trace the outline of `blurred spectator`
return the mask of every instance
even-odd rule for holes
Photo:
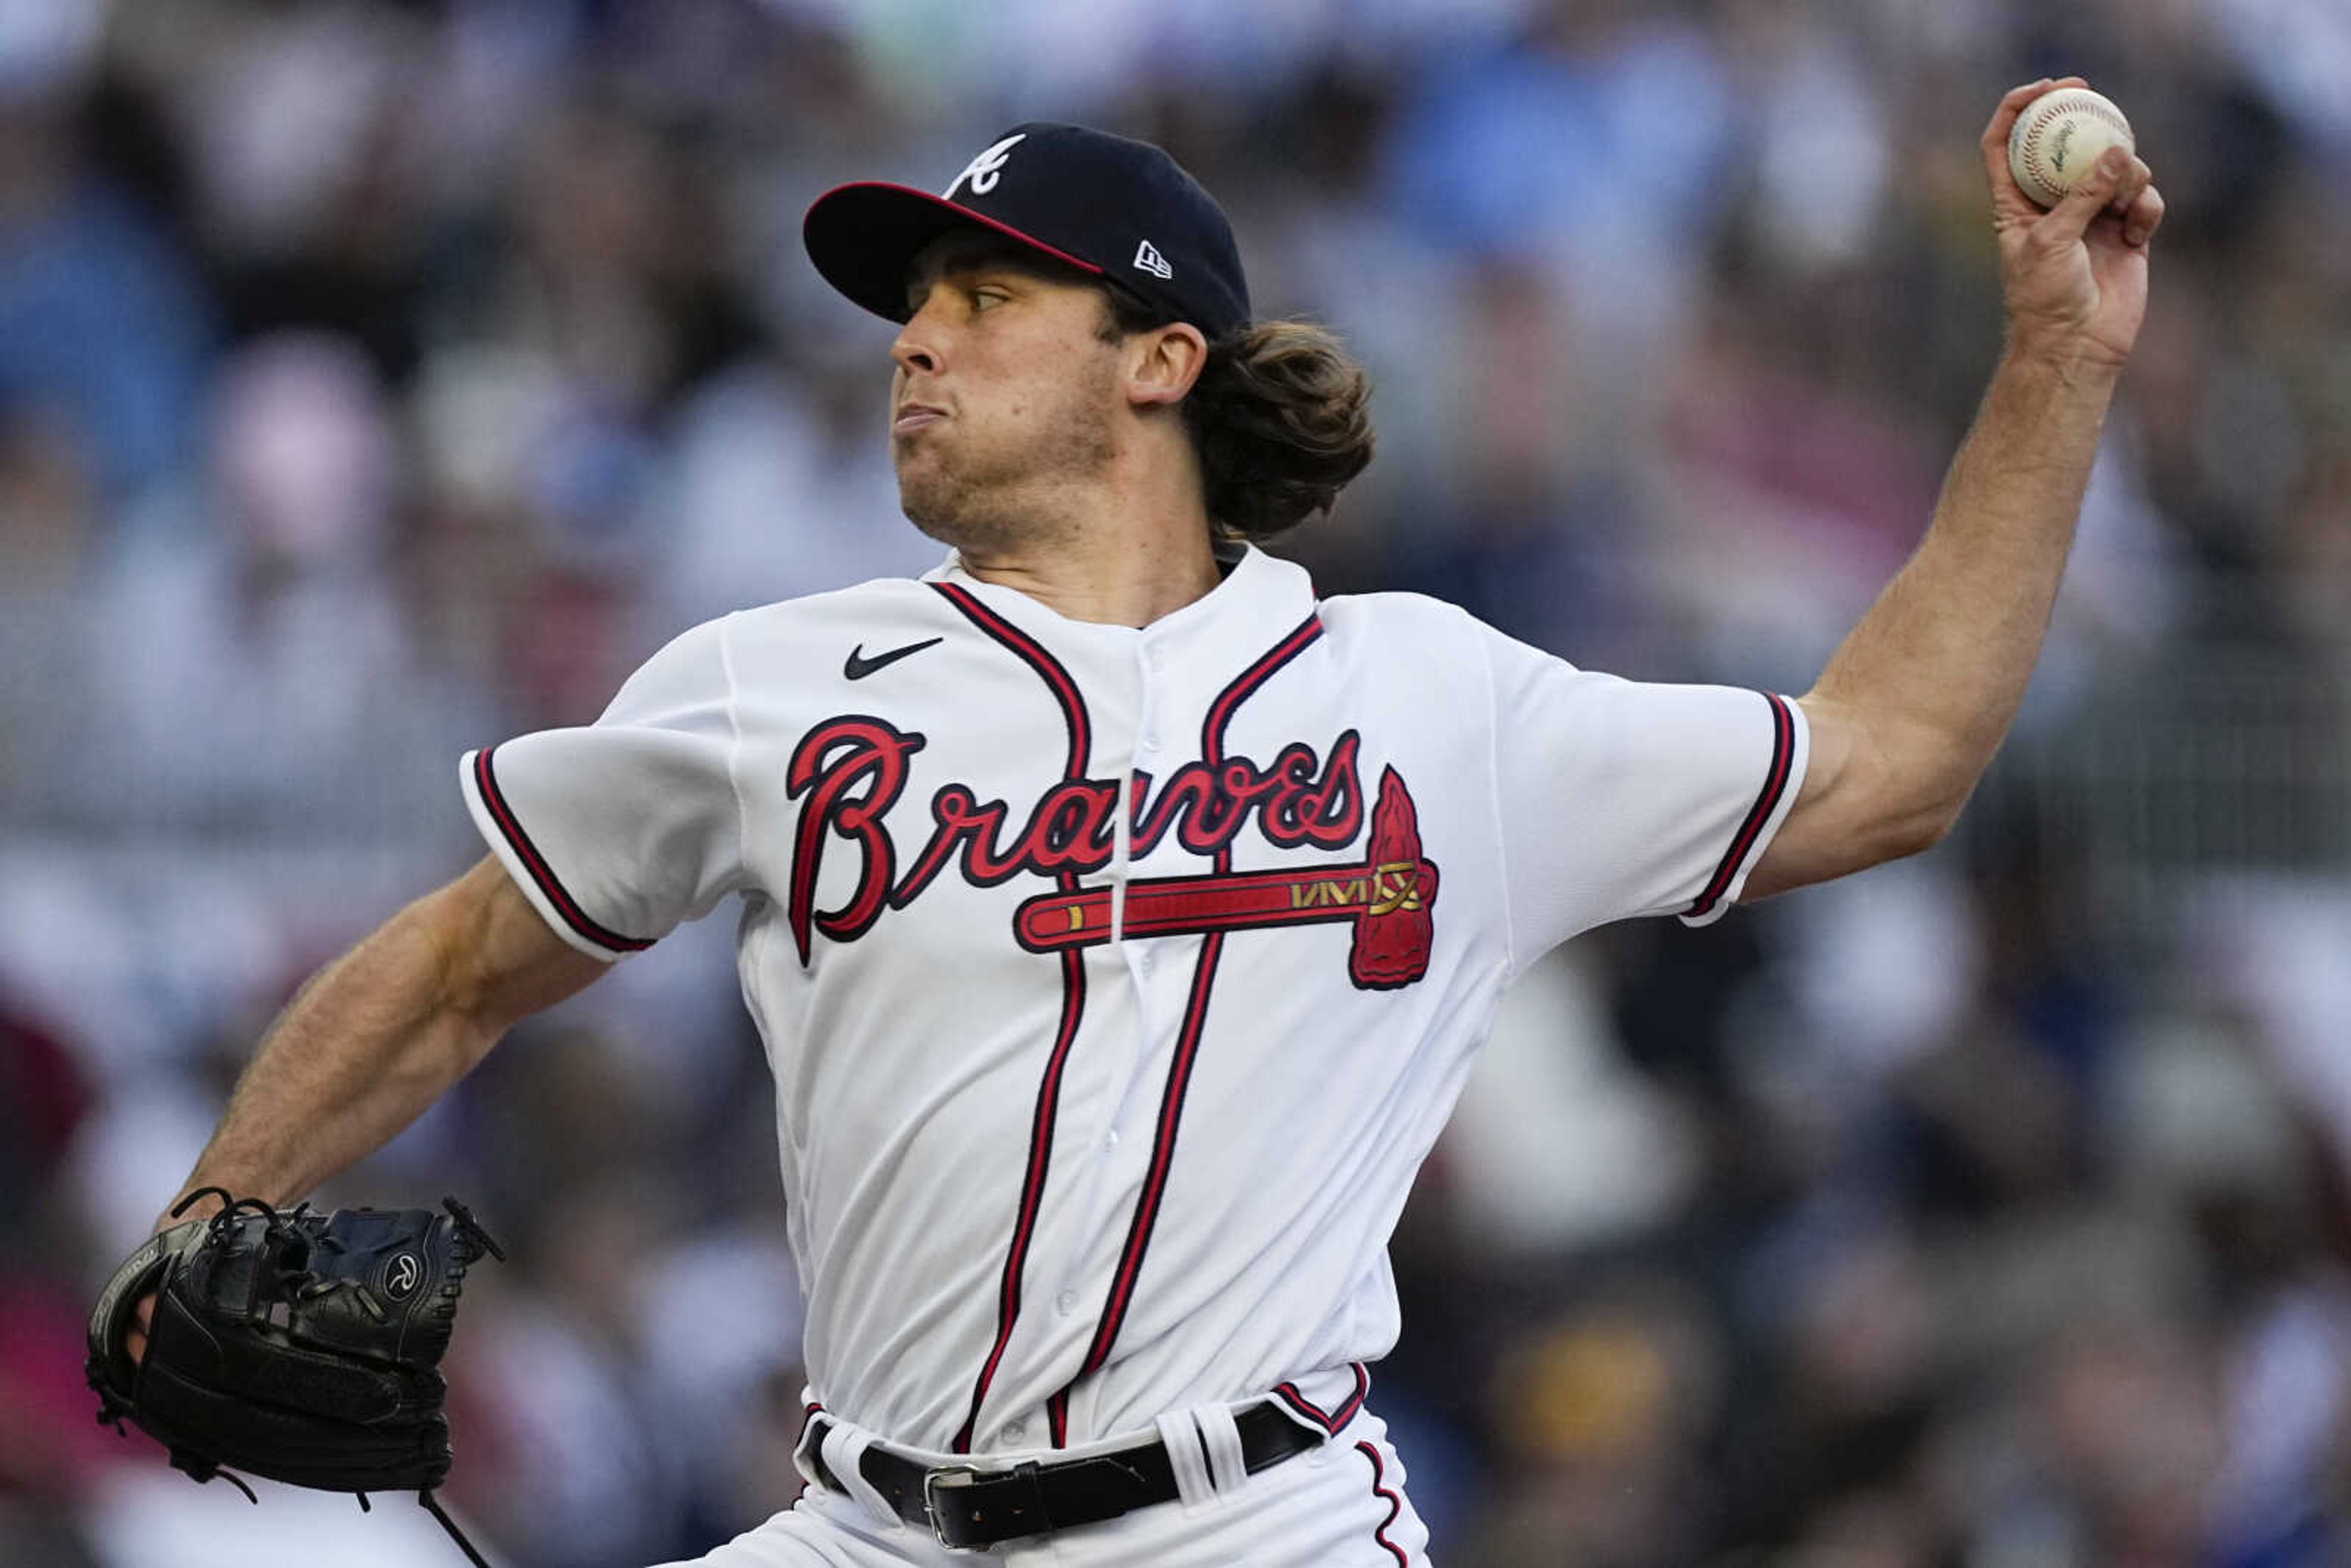
[[[58,0],[53,5],[12,6],[0,34],[0,409],[32,406],[87,454],[96,479],[117,505],[129,503],[186,459],[201,405],[204,359],[213,331],[212,311],[190,264],[152,214],[96,162],[76,110],[94,60],[103,10],[94,0]]]

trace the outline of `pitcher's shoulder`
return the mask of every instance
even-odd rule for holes
[[[929,583],[908,578],[884,578],[737,611],[709,623],[722,628],[728,641],[769,645],[807,641],[828,642],[846,634],[852,641],[885,641],[901,631],[935,630],[952,619],[951,608]]]
[[[1382,591],[1322,598],[1317,609],[1326,632],[1337,646],[1352,651],[1401,652],[1424,657],[1449,653],[1476,657],[1484,640],[1499,635],[1458,605],[1425,594],[1407,591]]]

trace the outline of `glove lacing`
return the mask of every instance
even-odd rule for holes
[[[310,1211],[308,1199],[285,1213],[258,1197],[236,1197],[218,1186],[201,1186],[189,1191],[168,1211],[177,1220],[200,1197],[215,1194],[224,1204],[206,1222],[217,1238],[234,1225],[241,1211],[251,1209],[263,1217],[268,1238],[281,1245],[293,1239],[290,1224]],[[244,1479],[216,1463],[175,1450],[170,1451],[170,1463],[202,1484],[216,1477],[226,1480],[257,1506],[258,1497]],[[417,1499],[476,1568],[489,1568],[489,1564],[439,1503],[434,1488],[420,1489]],[[443,1202],[463,1235],[493,1258],[505,1261],[506,1254],[460,1200],[447,1196]],[[99,1422],[107,1425],[111,1413],[118,1433],[123,1430],[120,1415],[101,1408]],[[362,1511],[372,1511],[366,1491],[353,1493]]]

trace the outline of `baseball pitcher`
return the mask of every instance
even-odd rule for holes
[[[2109,397],[2139,329],[2161,203],[2146,165],[2120,150],[2048,212],[2025,199],[2004,161],[2010,124],[2044,81],[2008,94],[1981,138],[2009,319],[2003,353],[1921,545],[1803,695],[1633,683],[1577,668],[1413,593],[1329,598],[1256,543],[1326,509],[1371,455],[1365,377],[1322,330],[1255,317],[1233,235],[1215,200],[1159,149],[1070,124],[1020,124],[975,155],[941,193],[862,183],[823,195],[804,223],[813,265],[851,301],[891,323],[888,435],[906,517],[948,550],[933,572],[737,612],[683,632],[632,676],[593,725],[523,736],[464,758],[459,782],[489,854],[323,970],[264,1040],[189,1184],[284,1206],[388,1140],[482,1059],[508,1026],[736,895],[741,985],[773,1068],[790,1243],[808,1291],[803,1500],[700,1562],[720,1568],[1016,1563],[1379,1567],[1427,1562],[1427,1539],[1368,1388],[1400,1325],[1384,1244],[1510,982],[1554,945],[1604,921],[1667,914],[1687,920],[1921,850],[1946,832],[2008,727],[2038,653]]]

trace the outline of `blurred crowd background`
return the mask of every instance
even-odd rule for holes
[[[455,786],[463,747],[592,716],[632,666],[684,625],[734,607],[934,564],[895,510],[883,423],[887,331],[824,289],[797,244],[806,204],[852,176],[939,186],[1010,122],[1081,118],[1168,145],[1234,214],[1260,309],[1331,321],[1375,371],[1381,455],[1333,517],[1286,543],[1328,591],[1424,589],[1589,667],[1798,690],[1917,537],[2001,340],[1977,135],[2010,84],[2078,71],[2124,104],[2168,197],[2151,319],[2109,426],[2053,639],[2017,733],[1953,839],[1926,857],[1687,931],[1669,921],[1595,933],[1528,977],[1395,1240],[1408,1327],[1374,1384],[1445,1563],[1458,1567],[2298,1568],[2351,1556],[2351,11],[2338,0],[0,0],[0,1563],[36,1568],[441,1562],[450,1552],[422,1511],[266,1487],[261,1510],[95,1425],[79,1375],[86,1305],[185,1173],[256,1032],[310,968],[480,852]],[[725,917],[685,931],[512,1039],[411,1134],[322,1197],[400,1204],[463,1192],[512,1244],[512,1265],[477,1270],[455,1357],[457,1510],[514,1568],[622,1568],[704,1550],[793,1496],[799,1301],[781,1243],[768,1079],[735,990]]]

